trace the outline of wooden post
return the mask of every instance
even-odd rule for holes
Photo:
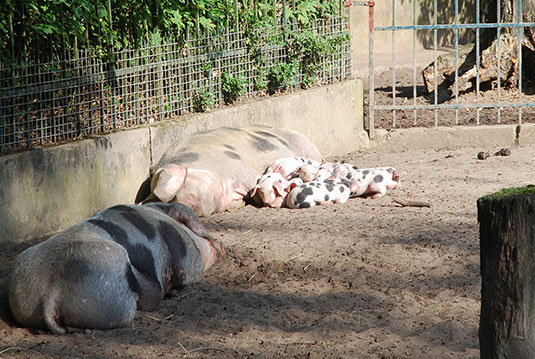
[[[480,245],[482,282],[481,299],[481,311],[479,335],[481,359],[532,359],[535,354],[535,186],[531,185],[523,188],[506,189],[491,195],[480,198],[477,202],[480,228]]]

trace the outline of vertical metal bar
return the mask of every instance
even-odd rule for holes
[[[282,0],[282,19],[283,31],[286,31],[287,13],[287,2],[286,0]]]
[[[141,73],[141,62],[140,64],[141,50],[137,49],[133,51],[135,57],[133,62],[136,69],[133,75],[132,83],[133,89],[133,99],[135,110],[134,119],[135,117],[135,124],[137,125],[141,123],[140,108],[140,96],[139,91],[140,93]]]
[[[88,124],[87,122],[88,129],[88,133],[91,134],[93,133],[93,116],[94,112],[93,105],[93,99],[95,88],[93,79],[95,78],[93,60],[89,55],[86,50],[85,55],[87,58],[87,77],[89,81],[88,87],[89,91],[88,98]]]
[[[234,3],[234,21],[235,31],[238,32],[239,30],[238,12],[238,0],[235,0]]]
[[[42,145],[44,142],[44,113],[43,109],[45,104],[45,100],[47,96],[47,92],[46,90],[38,94],[38,104],[39,108],[38,115],[38,131],[39,145]],[[44,73],[43,66],[39,65],[38,71],[37,78],[38,83],[43,84],[45,83]],[[40,64],[46,61],[42,60],[44,61],[39,61]]]
[[[30,106],[29,107],[30,98],[28,92],[30,86],[29,81],[29,77],[30,75],[28,71],[30,66],[27,62],[24,67],[24,82],[23,80],[24,88],[23,102],[24,104],[24,124],[23,128],[26,133],[26,142],[27,140],[26,147],[31,148],[33,147],[32,136],[32,130],[29,118]]]
[[[433,0],[434,22],[435,28],[433,29],[434,47],[433,45],[434,53],[434,105],[436,106],[438,103],[438,83],[437,64],[438,66],[437,59],[437,30],[436,26],[438,23],[438,13],[437,0]],[[439,109],[435,108],[434,113],[434,127],[438,126],[438,110]]]
[[[458,78],[458,74],[459,42],[459,30],[457,26],[455,29],[455,91],[455,104],[459,105],[459,99]],[[455,24],[459,26],[459,13],[458,0],[455,0]],[[457,126],[459,123],[459,110],[457,107],[455,110],[455,122]]]
[[[105,103],[106,101],[104,88],[102,84],[106,77],[104,71],[102,60],[99,59],[97,62],[97,69],[99,76],[98,86],[99,102],[100,124],[100,132],[105,132],[105,126],[106,112]]]
[[[375,1],[368,1],[369,13],[369,139],[375,139],[374,117],[375,113],[374,86],[374,60],[373,56],[374,48],[374,9]]]
[[[497,26],[497,55],[496,53],[497,59],[497,95],[498,99],[497,120],[497,124],[501,123],[501,109],[502,111],[501,104],[501,28]],[[497,0],[497,23],[500,24],[501,22],[501,0]]]
[[[162,43],[159,39],[155,45],[154,43],[156,53],[155,60],[156,67],[155,68],[155,81],[154,85],[156,90],[156,98],[158,103],[156,117],[155,115],[155,120],[161,120],[163,117],[163,66],[162,47]],[[198,43],[195,40],[195,46],[197,47]],[[195,38],[198,39],[198,36]]]
[[[396,54],[395,37],[396,31],[392,29],[392,92],[393,106],[397,105],[396,104]],[[392,27],[396,26],[395,21],[396,8],[395,3],[396,5],[396,0],[392,0]],[[395,108],[392,112],[393,123],[393,127],[396,128],[396,112]]]
[[[146,41],[146,48],[144,52],[143,61],[144,69],[143,78],[142,83],[143,81],[143,89],[144,105],[145,121],[147,124],[150,123],[150,117],[149,94],[149,88],[148,83],[150,80],[152,67],[146,66],[150,64],[150,55],[152,50],[149,41]]]
[[[82,132],[81,110],[80,103],[82,99],[82,95],[84,92],[83,86],[81,81],[80,81],[82,69],[81,62],[82,64],[82,60],[80,60],[78,50],[78,39],[76,35],[74,38],[74,55],[75,71],[74,71],[76,78],[76,91],[74,95],[75,102],[76,132],[76,136],[80,136]]]
[[[55,83],[54,80],[57,76],[57,71],[59,71],[55,66],[54,67],[51,74],[51,117],[49,125],[51,128],[51,139],[52,141],[56,141],[57,130],[56,125],[57,122],[56,117],[56,97],[57,91],[55,87]],[[52,60],[52,49],[50,49],[50,53],[51,57],[50,57]]]
[[[14,38],[13,19],[13,14],[10,8],[10,12],[8,16],[8,29],[9,35],[10,49],[11,59],[15,59],[15,43]]]
[[[109,32],[108,30],[109,38],[109,42],[108,46],[111,47],[113,42],[113,35],[112,26],[113,20],[112,15],[111,0],[108,0],[107,3],[107,12],[109,24]]]
[[[518,91],[519,95],[518,99],[518,103],[521,104],[523,95],[522,92],[522,49],[523,27],[518,26]],[[522,6],[522,0],[518,0],[518,4],[517,23],[519,25],[523,22],[522,15],[523,17]],[[523,124],[522,123],[522,106],[518,106],[518,113],[519,125]]]
[[[119,107],[117,102],[119,81],[117,77],[116,69],[116,65],[110,62],[108,67],[109,75],[110,89],[109,96],[109,103],[111,108],[112,114],[112,129],[115,130],[117,129],[117,117],[118,107]]]
[[[416,106],[417,91],[416,72],[416,43],[417,31],[414,27],[413,32],[413,105]],[[416,25],[416,0],[413,0],[413,26],[415,27]],[[416,126],[417,122],[417,109],[413,110],[413,125]]]
[[[480,123],[480,114],[481,110],[480,103],[480,26],[479,28],[480,22],[480,0],[476,0],[476,106],[477,104],[476,113],[476,124],[479,125]]]

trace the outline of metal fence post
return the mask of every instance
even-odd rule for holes
[[[374,61],[373,57],[374,43],[374,11],[375,1],[368,1],[369,11],[369,138],[374,140],[375,136],[374,118],[375,116],[374,83]]]
[[[374,87],[374,61],[373,57],[374,37],[374,11],[375,1],[372,0],[368,1],[353,1],[345,0],[343,4],[347,7],[354,6],[367,6],[369,10],[369,89],[368,102],[369,114],[368,112],[369,120],[369,124],[368,135],[371,140],[375,137],[374,118],[375,112]]]

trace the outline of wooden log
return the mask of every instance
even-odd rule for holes
[[[405,199],[397,198],[393,198],[393,201],[398,204],[399,204],[403,207],[426,207],[430,208],[431,206],[432,205],[428,202],[420,201],[414,201]]]
[[[535,354],[535,185],[522,188],[506,189],[491,195],[480,198],[477,202],[480,231],[480,247],[482,284],[481,297],[481,310],[479,336],[482,359],[532,359]]]
[[[442,86],[449,87],[455,82],[455,53],[452,52],[441,55],[437,57],[437,87]],[[474,45],[473,43],[463,45],[459,46],[458,53],[458,62],[457,64],[459,68],[458,73],[459,76],[474,67],[476,59]],[[422,71],[423,79],[427,92],[430,93],[434,91],[435,82],[434,71],[434,62],[432,62]]]
[[[459,91],[462,92],[475,89],[475,83],[478,70],[480,83],[498,80],[498,62],[500,62],[500,78],[503,85],[511,87],[518,83],[518,43],[516,38],[509,33],[505,33],[500,38],[500,45],[496,39],[485,49],[481,51],[479,67],[476,66],[475,44],[471,43],[459,47],[458,72],[457,82]],[[455,77],[455,57],[453,52],[448,54],[442,55],[437,58],[437,69],[438,85],[447,87],[450,91],[454,91]],[[424,82],[428,92],[434,91],[434,63],[430,63],[423,71]],[[528,44],[526,38],[523,43]]]

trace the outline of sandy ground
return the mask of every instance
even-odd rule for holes
[[[0,274],[0,357],[5,358],[274,358],[479,358],[478,329],[480,302],[480,281],[478,231],[476,199],[501,188],[533,183],[533,162],[535,146],[513,147],[510,157],[493,156],[483,162],[475,158],[479,151],[496,152],[499,148],[469,148],[434,151],[411,151],[396,153],[355,152],[340,158],[362,167],[391,166],[408,171],[399,188],[378,199],[355,198],[344,204],[296,210],[247,207],[211,216],[202,220],[208,228],[226,247],[227,255],[206,273],[205,280],[165,299],[156,312],[138,312],[132,327],[107,331],[96,331],[59,336],[17,327],[10,316],[6,296],[6,278],[12,265],[14,256],[30,244],[10,245],[2,244]],[[430,202],[431,208],[402,207],[392,202],[395,197]]]

